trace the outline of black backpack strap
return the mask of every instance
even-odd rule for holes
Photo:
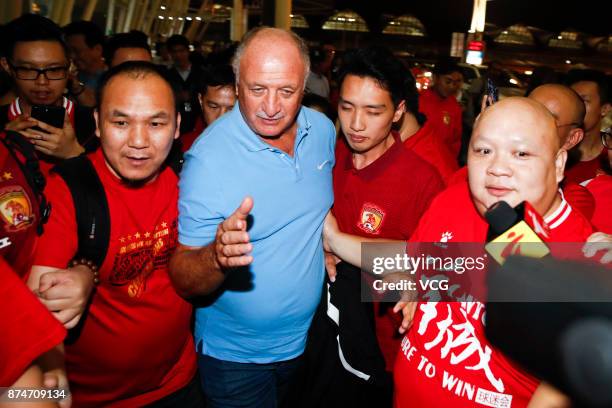
[[[71,193],[74,204],[78,235],[78,249],[75,258],[85,258],[100,267],[105,259],[109,244],[110,236],[110,215],[106,195],[101,182],[90,160],[86,156],[82,155],[64,161],[53,168],[53,172],[61,176],[66,183]]]
[[[46,222],[50,214],[51,207],[44,195],[44,190],[46,183],[45,178],[39,166],[39,160],[34,149],[33,145],[20,134],[13,131],[7,131],[4,140],[5,145],[9,148],[9,150],[19,164],[28,183],[34,193],[39,204],[40,214],[40,221],[37,226],[37,232],[40,236],[43,231],[43,226]],[[15,151],[18,151],[22,158],[15,157]]]

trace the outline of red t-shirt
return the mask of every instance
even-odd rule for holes
[[[62,342],[66,334],[66,330],[47,310],[12,270],[6,261],[0,257],[0,303],[1,314],[2,318],[0,323],[4,330],[4,335],[0,336],[0,387],[10,387],[38,357]]]
[[[100,149],[89,156],[105,189],[110,213],[111,227],[108,253],[100,269],[100,284],[96,287],[81,335],[74,344],[66,347],[66,362],[75,406],[102,406],[125,407],[141,406],[160,399],[185,386],[194,376],[196,369],[195,351],[190,328],[192,306],[177,295],[168,277],[168,262],[177,242],[177,177],[168,167],[153,181],[137,189],[124,184],[109,171]],[[64,268],[77,251],[76,220],[71,195],[64,181],[55,174],[49,176],[46,194],[53,207],[52,213],[39,244],[34,265]]]
[[[340,230],[346,233],[366,237],[406,240],[411,236],[419,220],[437,193],[442,190],[443,184],[438,173],[432,166],[402,144],[398,134],[394,132],[395,143],[378,159],[363,169],[358,170],[353,167],[352,154],[344,138],[336,144],[336,165],[333,172],[334,188],[334,203],[333,212],[337,219]],[[401,339],[398,330],[401,319],[390,310],[382,316],[378,313],[378,303],[375,303],[377,337],[389,371],[392,371]]]
[[[445,182],[457,171],[458,167],[456,156],[453,155],[437,133],[433,124],[428,120],[416,133],[404,141],[404,145],[436,168]]]
[[[608,234],[612,234],[612,176],[602,174],[594,178],[586,184],[586,187],[594,197],[595,203],[595,207],[593,216],[591,220],[592,224],[599,230]]]
[[[581,183],[593,178],[597,175],[599,170],[603,169],[605,164],[608,160],[607,148],[606,150],[605,146],[602,150],[600,155],[591,160],[578,162],[565,171],[565,180],[577,183]]]
[[[419,97],[419,111],[426,115],[427,119],[437,128],[437,132],[444,143],[448,146],[452,156],[457,157],[461,146],[462,126],[462,112],[461,107],[454,97],[450,97],[443,99],[431,88],[421,93]]]
[[[587,220],[591,220],[595,210],[595,199],[589,190],[581,185],[573,182],[568,182],[566,181],[562,183],[564,196],[569,204],[587,218]],[[468,173],[467,166],[464,166],[452,175],[448,180],[448,186],[456,184],[462,183],[468,180]]]
[[[479,406],[502,407],[525,407],[540,382],[517,366],[487,341],[484,331],[485,304],[478,302],[420,302],[414,317],[413,325],[403,340],[394,371],[396,407],[470,407]],[[467,182],[452,186],[438,195],[422,219],[411,241],[416,242],[485,242],[488,225],[478,213],[471,199]],[[583,216],[563,200],[559,208],[544,219],[551,228],[551,242],[584,242],[593,229]]]
[[[37,241],[37,227],[40,222],[40,210],[38,199],[29,184],[19,162],[26,162],[16,149],[14,156],[4,144],[0,141],[0,254],[20,277],[25,278],[29,272]],[[4,138],[6,134],[1,134],[0,138]]]
[[[336,148],[336,164],[333,171],[334,191],[334,202],[333,211],[341,231],[354,235],[402,240],[407,240],[415,229],[421,216],[429,206],[432,200],[444,187],[437,171],[427,162],[402,144],[398,134],[393,132],[395,143],[378,159],[364,168],[358,170],[354,168],[351,152],[344,138],[337,141]]]

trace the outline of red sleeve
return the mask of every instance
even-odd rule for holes
[[[572,207],[580,212],[585,216],[587,220],[591,220],[595,210],[595,199],[589,190],[581,185],[573,182],[566,182],[563,188],[564,196],[566,200]]]
[[[51,174],[48,179],[48,184],[45,190],[45,194],[48,200],[51,204],[51,214],[37,245],[37,250],[34,257],[33,265],[45,266],[61,268],[65,268],[76,252],[78,248],[77,231],[75,216],[75,211],[72,196],[67,186],[61,177],[56,174]]]
[[[7,387],[11,385],[19,378],[35,359],[58,344],[62,342],[66,334],[65,329],[46,309],[10,268],[4,260],[0,257],[0,278],[2,282],[0,286],[0,307],[3,311],[0,315],[0,323],[5,334],[0,337],[0,387]]]

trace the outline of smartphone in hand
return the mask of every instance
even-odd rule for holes
[[[31,117],[47,124],[56,128],[63,128],[65,115],[66,111],[64,107],[60,106],[42,105],[32,105],[31,112]]]

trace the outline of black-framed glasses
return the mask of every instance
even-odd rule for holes
[[[608,130],[606,131],[602,131],[601,134],[601,138],[603,146],[607,148],[608,150],[612,150],[612,130]]]
[[[41,69],[21,66],[16,66],[11,63],[9,63],[10,66],[15,73],[16,77],[21,80],[37,80],[41,74],[48,80],[61,80],[67,78],[69,66],[60,66]]]

